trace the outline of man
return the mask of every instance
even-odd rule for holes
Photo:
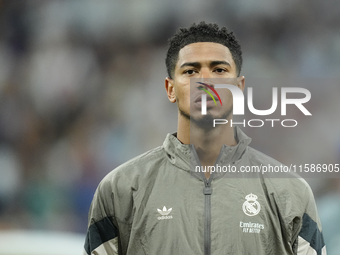
[[[321,228],[312,192],[307,183],[300,178],[224,178],[226,173],[208,172],[196,173],[192,171],[193,166],[239,166],[269,165],[278,166],[280,163],[248,146],[251,140],[239,129],[224,124],[212,129],[212,118],[223,118],[232,121],[232,98],[230,92],[219,92],[221,105],[214,104],[211,99],[206,101],[207,115],[201,115],[202,93],[204,89],[214,90],[213,78],[226,79],[243,91],[246,80],[240,74],[242,63],[242,54],[240,46],[234,35],[225,28],[220,29],[217,25],[202,22],[187,29],[181,29],[171,38],[166,60],[168,76],[164,82],[169,101],[178,105],[178,124],[177,133],[167,135],[163,145],[139,156],[127,162],[108,174],[99,185],[90,208],[88,229],[84,254],[127,254],[131,255],[146,254],[265,254],[326,254]],[[201,82],[190,85],[196,78]]]

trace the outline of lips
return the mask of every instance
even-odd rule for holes
[[[195,99],[194,101],[195,103],[203,101],[202,100],[202,94],[199,94]],[[208,94],[207,99],[207,101],[213,101],[213,100]],[[217,102],[219,99],[218,98],[214,96],[215,101]]]

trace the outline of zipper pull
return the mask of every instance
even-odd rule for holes
[[[212,189],[210,183],[211,185],[210,181],[205,181],[205,188],[204,186],[203,191],[204,195],[211,195],[212,193]]]

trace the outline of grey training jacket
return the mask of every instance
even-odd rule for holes
[[[127,162],[110,172],[100,183],[94,196],[89,213],[89,221],[84,253],[88,255],[171,255],[190,255],[263,254],[273,255],[290,254],[308,255],[313,254],[321,255],[326,253],[321,227],[313,195],[309,186],[302,178],[265,178],[262,174],[255,178],[229,178],[227,174],[222,172],[213,172],[208,180],[204,177],[204,173],[193,173],[190,167],[190,153],[192,146],[182,144],[174,135],[168,134],[162,146],[145,153]],[[279,162],[248,146],[251,140],[239,128],[235,128],[235,137],[238,142],[237,146],[230,147],[224,145],[216,162],[220,166],[233,165],[237,167],[266,165],[279,166]]]

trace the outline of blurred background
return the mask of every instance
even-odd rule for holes
[[[271,88],[282,86],[303,87],[311,91],[312,99],[305,105],[313,116],[305,116],[295,107],[287,108],[287,118],[297,119],[299,123],[296,128],[242,128],[253,139],[252,146],[286,164],[322,163],[333,164],[340,162],[340,83],[340,2],[327,0],[277,1],[269,0],[251,1],[247,0],[231,1],[161,1],[151,0],[129,1],[57,1],[37,0],[21,1],[1,0],[0,5],[0,231],[45,231],[49,233],[66,233],[85,237],[88,211],[94,192],[100,180],[110,171],[125,161],[149,149],[161,145],[167,133],[175,133],[177,125],[177,108],[167,100],[163,80],[167,76],[164,62],[167,48],[167,39],[180,27],[185,27],[203,20],[225,26],[234,31],[243,48],[244,65],[242,73],[246,78],[246,86],[254,87],[254,107],[260,109],[268,109],[271,105]],[[308,179],[316,197],[329,255],[340,254],[340,178],[321,178]]]

